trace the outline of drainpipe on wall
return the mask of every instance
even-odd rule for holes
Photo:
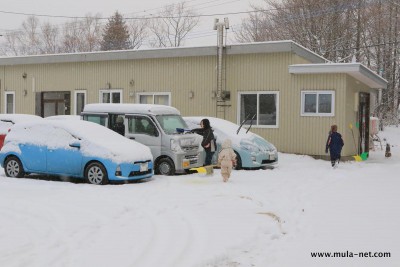
[[[224,22],[219,22],[219,19],[215,19],[214,22],[214,30],[217,30],[217,91],[216,95],[217,101],[217,109],[218,107],[218,102],[223,101],[222,96],[222,92],[223,88],[222,84],[223,58],[223,53],[224,45],[223,41],[224,37],[224,28],[225,30],[229,29],[229,22],[228,18],[224,18]],[[217,112],[218,114],[218,109]],[[225,113],[224,116],[225,118]]]
[[[217,100],[221,100],[222,90],[222,74],[223,54],[223,24],[219,24],[218,27],[218,53],[217,74]]]

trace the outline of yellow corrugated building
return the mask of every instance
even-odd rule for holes
[[[171,105],[179,109],[184,116],[212,116],[226,119],[239,124],[246,118],[254,118],[251,130],[272,142],[282,152],[305,154],[321,157],[325,155],[325,142],[331,125],[336,123],[345,141],[342,156],[347,157],[368,150],[368,134],[370,107],[379,89],[386,89],[387,81],[360,63],[332,63],[292,41],[278,41],[232,45],[224,48],[221,66],[218,60],[216,46],[204,47],[189,47],[50,55],[11,57],[0,58],[1,113],[19,113],[36,114],[44,117],[63,114],[79,115],[85,103],[153,103]],[[354,143],[349,124],[354,125],[353,131],[357,145],[357,152]],[[218,68],[222,75],[218,84]]]

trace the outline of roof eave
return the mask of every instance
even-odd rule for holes
[[[373,89],[387,89],[387,81],[383,78],[372,71],[360,63],[331,63],[329,64],[298,64],[289,66],[289,73],[294,74],[322,74],[343,73],[347,74],[353,77],[357,80],[365,84]]]

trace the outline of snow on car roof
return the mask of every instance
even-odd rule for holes
[[[180,115],[180,111],[173,107],[164,105],[142,104],[110,104],[112,103],[107,104],[101,103],[103,104],[89,104],[85,105],[83,113],[89,112],[104,113],[115,113],[128,114],[132,113],[151,114],[159,115],[168,114],[175,114]]]
[[[35,115],[25,114],[0,114],[0,134],[4,135],[8,133],[9,129],[14,126],[15,123],[31,121],[41,120],[44,118]]]
[[[54,115],[56,116],[51,116],[45,117],[45,119],[52,120],[79,120],[82,118],[78,115]]]
[[[137,142],[124,137],[113,131],[103,126],[91,122],[80,120],[43,120],[39,122],[21,123],[15,125],[6,137],[6,142],[21,142],[39,145],[46,145],[52,147],[62,147],[69,148],[69,145],[61,144],[60,139],[59,132],[55,131],[54,127],[58,127],[64,129],[77,138],[81,139],[82,144],[81,149],[82,153],[89,156],[93,156],[107,158],[116,162],[137,161],[141,161],[148,160],[153,158],[149,148]],[[21,128],[33,127],[34,125],[36,130],[33,134],[27,135]]]
[[[10,121],[14,123],[31,121],[34,120],[39,120],[44,119],[41,117],[36,115],[26,114],[0,114],[0,120]]]

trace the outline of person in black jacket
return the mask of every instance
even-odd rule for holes
[[[327,139],[325,152],[328,153],[328,148],[329,150],[332,167],[334,167],[339,163],[341,156],[341,151],[344,144],[341,134],[337,132],[337,125],[331,125],[331,130]]]
[[[123,136],[125,136],[125,129],[124,120],[122,116],[118,116],[116,120],[116,122],[112,128],[114,131],[122,135]]]
[[[212,128],[211,129],[210,123],[208,119],[202,119],[200,123],[201,128],[198,128],[191,130],[193,132],[203,136],[203,139],[201,144],[204,149],[206,153],[205,162],[205,166],[210,165],[211,165],[212,158],[215,152],[216,148],[216,144]]]

